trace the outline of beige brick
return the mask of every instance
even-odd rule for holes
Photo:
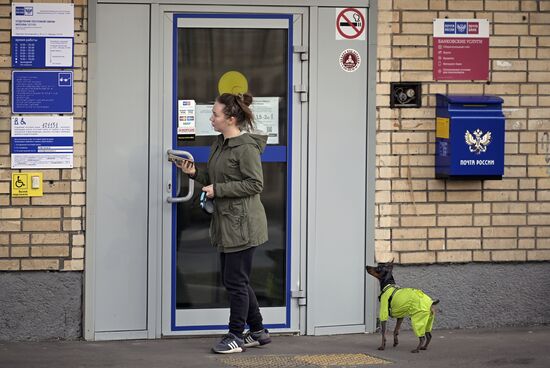
[[[550,225],[550,216],[544,215],[531,215],[531,214],[527,216],[527,224],[530,225]]]
[[[392,53],[394,58],[428,58],[428,47],[412,47],[396,46],[392,48]],[[398,77],[401,76],[397,73]]]
[[[513,201],[517,200],[519,194],[515,191],[503,191],[499,192],[495,191],[487,191],[483,193],[483,200],[486,201]]]
[[[513,249],[517,248],[517,239],[513,238],[514,239],[506,238],[498,238],[492,239],[487,238],[483,239],[482,244],[483,249]]]
[[[399,226],[399,217],[395,216],[386,216],[384,217],[380,217],[378,221],[378,226],[381,227],[388,227],[392,228],[398,226]]]
[[[526,225],[526,216],[518,215],[495,215],[492,217],[492,221],[493,225],[498,226],[522,225]]]
[[[473,205],[471,204],[439,204],[438,207],[438,214],[471,214],[472,212]]]
[[[444,250],[445,248],[445,240],[443,239],[436,239],[434,240],[429,240],[428,243],[428,249],[431,250]]]
[[[507,24],[512,23],[525,23],[528,15],[527,13],[511,12],[495,12],[494,15],[494,23],[503,23]]]
[[[530,214],[537,213],[546,213],[550,212],[550,203],[529,203],[528,206],[528,211]]]
[[[550,35],[550,27],[547,26],[549,25],[532,25],[529,27],[529,31],[531,35]]]
[[[71,250],[71,258],[75,259],[79,259],[84,258],[85,253],[84,252],[84,248],[82,247],[73,247]]]
[[[21,262],[21,270],[57,270],[59,267],[59,261],[55,259],[22,259]]]
[[[381,204],[377,206],[379,209],[378,213],[383,216],[388,215],[395,215],[399,214],[399,205],[397,204]]]
[[[429,228],[428,231],[428,237],[433,239],[434,238],[444,238],[445,236],[445,229],[443,228]]]
[[[375,239],[378,240],[389,240],[391,237],[391,233],[390,229],[375,229]]]
[[[433,215],[436,213],[435,208],[436,208],[435,204],[418,204],[418,203],[413,205],[405,204],[401,204],[401,214],[404,215]]]
[[[436,18],[442,18],[457,19],[466,18],[464,19],[474,18],[475,16],[475,12],[470,12],[462,11],[464,12],[454,11],[445,12],[447,11],[440,11],[438,17]]]
[[[535,194],[536,193],[532,192],[521,191],[519,194],[519,201],[534,201],[535,199]]]
[[[63,210],[63,216],[67,218],[83,217],[82,216],[82,207],[78,207],[74,206],[76,207],[64,207]]]
[[[65,271],[80,271],[84,270],[84,261],[82,260],[76,260],[72,259],[74,260],[66,260],[63,262],[63,266],[62,270]]]
[[[527,260],[530,261],[545,261],[550,260],[550,250],[530,250],[528,251],[527,252]]]
[[[535,48],[520,48],[519,51],[519,57],[521,58],[528,59],[532,59],[537,58],[537,49]],[[541,56],[540,54],[539,58],[543,58],[542,54]],[[539,51],[539,53],[545,52],[543,51]]]
[[[536,241],[536,248],[539,249],[550,249],[550,238],[537,238]]]
[[[29,244],[29,240],[30,236],[29,234],[13,233],[15,234],[11,234],[11,244],[19,245],[20,244]]]
[[[438,262],[447,263],[472,262],[472,251],[440,251],[436,253]]]
[[[69,195],[67,194],[49,194],[42,197],[33,197],[32,200],[32,204],[35,205],[50,205],[48,206],[57,205],[69,205],[70,199]]]
[[[55,233],[39,233],[31,235],[31,243],[34,244],[69,244],[69,233],[64,233],[57,232]]]
[[[445,184],[447,185],[447,190],[451,191],[454,190],[480,190],[482,187],[482,183],[479,181],[449,181]]]
[[[23,208],[23,218],[59,218],[61,215],[61,209],[58,207],[48,207],[44,208],[34,207],[35,208]]]
[[[501,250],[499,251],[492,251],[492,252],[491,256],[493,261],[525,261],[526,259],[526,251],[524,250]]]
[[[408,10],[424,10],[428,9],[428,0],[418,0],[414,1],[406,0],[394,0],[393,4],[393,8],[399,10],[405,9]]]
[[[22,231],[57,231],[61,230],[60,221],[58,220],[24,220],[22,226]]]
[[[517,59],[519,56],[519,50],[516,48],[506,48],[502,47],[504,48],[491,48],[489,51],[489,55],[490,59]],[[484,88],[489,89],[490,89],[490,85],[489,85]],[[513,93],[509,93],[507,94],[511,94]]]
[[[532,0],[525,0],[521,1],[521,10],[524,11],[538,11],[538,2],[540,1]]]
[[[31,257],[65,257],[69,256],[69,246],[31,246]]]
[[[478,262],[487,262],[491,260],[491,251],[473,251],[473,261]]]
[[[418,264],[431,263],[435,263],[436,258],[435,256],[435,252],[408,252],[400,254],[400,264]]]
[[[446,244],[446,248],[449,250],[470,249],[481,249],[481,239],[448,239]]]
[[[436,217],[434,216],[402,216],[401,219],[401,225],[407,227],[428,227],[435,226],[436,224]]]
[[[76,234],[72,235],[72,245],[75,246],[84,246],[85,242],[85,238],[83,234]]]
[[[496,82],[526,82],[527,80],[527,73],[525,72],[521,72],[516,71],[512,72],[492,72],[491,77],[492,80]]]
[[[25,246],[12,246],[11,249],[11,257],[16,258],[20,258],[29,257],[29,247]]]
[[[0,258],[0,270],[5,271],[13,271],[18,270],[20,269],[19,264],[19,260],[1,260]]]
[[[483,228],[483,238],[516,238],[517,236],[517,228],[515,227],[489,227],[487,228]]]
[[[448,4],[448,10],[464,10],[468,11],[475,10],[483,10],[483,1],[481,0],[465,0],[461,1],[449,1]]]
[[[472,216],[460,216],[457,215],[453,216],[438,216],[437,219],[437,225],[440,226],[472,226],[473,222],[473,220]]]
[[[427,248],[427,244],[426,240],[392,240],[391,245],[392,251],[419,251],[426,250]]]
[[[472,94],[476,93],[479,94],[483,94],[483,90],[484,86],[483,85],[461,84],[450,84],[448,87],[450,95],[451,94],[465,94],[469,93]]]
[[[19,231],[21,228],[21,221],[17,220],[0,220],[0,232]]]
[[[447,228],[447,237],[450,238],[480,238],[481,236],[481,228],[477,227],[451,227]]]
[[[427,46],[428,42],[428,37],[423,35],[394,35],[393,40],[393,45],[396,46]]]
[[[489,213],[491,212],[491,204],[487,203],[475,203],[474,206],[474,213],[478,214]]]
[[[430,35],[433,31],[433,24],[431,23],[402,23],[402,33],[405,34],[421,34]]]
[[[535,236],[536,228],[534,227],[519,227],[518,230],[518,236],[521,238],[529,237],[533,237]]]
[[[401,11],[402,22],[405,23],[409,22],[414,23],[420,23],[427,22],[431,24],[433,20],[438,17],[437,12],[433,11]],[[425,8],[421,10],[426,10]]]
[[[403,179],[404,180],[394,179],[392,180],[391,181],[391,189],[394,191],[409,191],[411,188],[411,183],[412,185],[412,190],[417,191],[426,190],[427,186],[426,185],[426,181],[424,180],[411,180],[411,181]]]
[[[447,201],[450,202],[477,202],[481,201],[481,192],[465,191],[467,192],[459,191],[451,191],[447,192]]]
[[[483,216],[477,215],[479,216],[474,216],[473,226],[489,226],[491,223],[491,216],[487,215]]]
[[[21,216],[21,209],[17,208],[0,208],[0,218],[3,219],[19,219]]]
[[[412,197],[410,192],[392,192],[391,195],[391,201],[395,203],[398,202],[413,202],[413,196],[414,198],[414,202],[426,202],[426,193],[424,192],[413,192],[413,193]]]
[[[63,230],[66,231],[78,231],[82,230],[82,221],[78,220],[64,220],[63,223]]]
[[[392,230],[392,238],[395,239],[426,239],[427,237],[427,229],[417,228],[398,228]]]
[[[445,201],[445,192],[429,192],[428,195],[428,201],[431,202],[441,202]]]
[[[518,239],[518,248],[521,249],[532,249],[536,247],[535,239]]]

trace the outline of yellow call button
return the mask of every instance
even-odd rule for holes
[[[24,173],[12,173],[12,197],[24,197],[43,196],[43,175],[41,172],[37,172],[31,173],[26,172]]]

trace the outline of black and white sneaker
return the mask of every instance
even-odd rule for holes
[[[213,352],[222,354],[237,353],[243,352],[245,350],[244,346],[245,346],[243,339],[237,337],[232,333],[230,332],[222,337],[221,341],[212,348]]]
[[[271,339],[269,333],[267,329],[263,329],[263,330],[252,332],[251,331],[247,332],[244,336],[244,346],[247,347],[253,347],[267,344],[271,342]]]

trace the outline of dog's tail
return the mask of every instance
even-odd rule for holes
[[[440,300],[438,299],[434,299],[432,303],[432,305],[436,305],[439,304]]]

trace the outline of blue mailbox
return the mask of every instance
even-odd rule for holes
[[[482,95],[450,95],[436,94],[437,105],[436,110],[436,177],[441,178],[472,179],[502,179],[504,168],[504,154],[505,122],[502,110],[503,99],[497,96]]]

